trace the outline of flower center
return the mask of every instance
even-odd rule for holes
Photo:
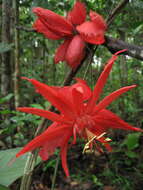
[[[74,121],[74,126],[75,130],[79,133],[80,136],[86,127],[87,128],[94,125],[94,121],[90,115],[88,115],[84,114],[83,116],[76,118],[75,123]]]

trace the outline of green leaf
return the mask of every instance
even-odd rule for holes
[[[139,26],[135,28],[133,32],[134,34],[135,35],[142,31],[143,29],[143,24],[140,24]]]
[[[38,104],[30,104],[30,107],[41,109],[45,109],[44,108],[42,105]]]
[[[130,158],[137,158],[138,157],[137,153],[136,153],[132,151],[127,151],[125,154]]]
[[[10,100],[13,96],[13,94],[11,93],[6,96],[2,98],[0,98],[0,104],[4,103],[5,102]]]
[[[28,157],[28,154],[24,155],[19,158],[15,158],[17,159],[12,163],[12,161],[15,157],[16,153],[22,148],[13,148],[15,149],[10,149],[2,151],[0,151],[0,184],[5,185],[3,186],[8,186],[14,182],[17,179],[22,176],[23,176],[24,172],[25,165]],[[41,161],[40,160],[39,158],[36,164],[37,164]]]
[[[132,150],[138,147],[139,143],[138,143],[140,135],[142,134],[140,133],[131,133],[133,134],[129,134],[125,140],[123,144],[125,144],[127,146],[128,150]]]
[[[5,43],[1,42],[3,43],[0,43],[0,53],[3,53],[11,50],[13,46],[13,43],[9,44]]]
[[[11,190],[9,188],[0,184],[0,190]]]

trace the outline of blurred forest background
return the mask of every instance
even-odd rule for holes
[[[54,41],[46,39],[43,35],[35,32],[32,28],[35,16],[32,12],[32,8],[37,6],[49,9],[61,15],[65,15],[73,6],[75,0],[0,0],[1,13],[0,20],[1,29],[0,32],[1,37],[0,48],[0,147],[0,190],[19,190],[21,177],[23,174],[23,170],[27,157],[26,155],[21,158],[16,160],[14,164],[7,164],[19,149],[18,147],[22,147],[33,138],[35,132],[41,121],[40,117],[28,114],[16,112],[15,108],[19,106],[36,107],[45,109],[49,104],[43,100],[39,94],[35,93],[34,89],[31,84],[20,79],[22,75],[30,78],[34,78],[49,85],[62,85],[69,72],[71,72],[69,67],[64,62],[56,65],[52,62],[55,50],[60,43],[59,40]],[[103,97],[115,90],[128,85],[137,84],[136,88],[130,91],[111,104],[109,108],[126,121],[135,126],[143,129],[143,30],[143,0],[120,1],[116,0],[83,0],[89,12],[90,8],[91,9],[101,14],[110,24],[106,36],[106,42],[98,47],[91,63],[89,55],[76,74],[76,76],[86,79],[92,89],[104,66],[113,53],[121,49],[128,49],[125,55],[120,55],[114,66],[104,90]],[[115,131],[110,131],[110,136],[113,141],[111,144],[113,148],[113,153],[108,153],[100,154],[95,151],[82,154],[82,151],[84,143],[78,143],[69,150],[68,155],[68,163],[70,170],[71,180],[66,179],[60,163],[59,165],[55,188],[57,190],[93,190],[143,190],[143,134],[117,130]],[[54,170],[58,152],[47,161],[38,163],[35,168],[32,179],[31,190],[46,190],[50,189],[53,177]],[[92,48],[88,50],[88,54],[92,53]],[[118,7],[122,1],[123,5]],[[72,73],[74,78],[76,73]],[[68,83],[74,82],[74,80]]]

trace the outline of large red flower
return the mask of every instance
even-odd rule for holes
[[[25,153],[33,150],[37,148],[40,148],[39,154],[44,161],[54,152],[57,147],[61,149],[61,155],[62,165],[65,172],[68,177],[69,173],[66,160],[67,150],[69,146],[69,140],[73,137],[71,144],[75,144],[77,135],[82,138],[88,141],[85,148],[96,146],[99,151],[103,150],[97,145],[97,141],[101,142],[110,152],[111,148],[109,142],[109,138],[105,137],[106,134],[110,128],[115,129],[120,129],[138,131],[143,131],[125,122],[112,112],[106,109],[109,104],[116,99],[122,94],[131,89],[135,87],[136,85],[127,86],[113,92],[107,96],[101,101],[97,102],[111,70],[113,64],[117,57],[116,53],[108,62],[100,76],[97,82],[93,91],[92,91],[84,80],[78,78],[76,83],[70,86],[61,87],[57,87],[49,86],[45,84],[41,83],[34,79],[30,79],[26,78],[25,79],[31,82],[39,93],[54,106],[59,110],[59,114],[44,110],[36,108],[21,107],[16,110],[28,113],[34,114],[48,119],[54,123],[46,129],[43,133],[35,138],[24,147],[15,157],[18,157]]]
[[[61,61],[66,61],[72,68],[76,68],[83,58],[85,54],[85,44],[86,42],[94,44],[100,44],[104,43],[105,39],[104,38],[104,34],[107,27],[107,26],[104,20],[101,15],[97,14],[96,12],[90,11],[90,21],[85,21],[86,17],[86,9],[84,4],[78,1],[77,1],[74,6],[72,10],[68,13],[67,18],[65,18],[51,11],[52,10],[45,9],[38,7],[34,8],[33,11],[38,17],[38,18],[33,25],[34,29],[43,34],[48,38],[53,40],[64,39],[64,41],[59,47],[56,52],[54,60],[56,64],[57,63]]]

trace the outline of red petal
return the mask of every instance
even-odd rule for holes
[[[91,89],[90,89],[85,80],[83,80],[79,78],[75,78],[77,82],[74,84],[70,86],[58,87],[56,87],[58,92],[58,96],[65,98],[66,98],[67,103],[68,102],[72,102],[72,90],[75,89],[81,93],[82,93],[83,97],[83,100],[85,100],[89,99],[92,93]]]
[[[74,106],[76,112],[79,117],[80,115],[81,114],[82,114],[84,110],[83,98],[83,94],[80,92],[75,88],[72,90],[72,94]]]
[[[68,13],[68,20],[69,20],[73,23],[71,24],[77,25],[81,24],[85,21],[86,17],[86,9],[84,4],[78,1],[77,1],[74,6],[72,10]]]
[[[56,40],[62,38],[62,36],[58,35],[50,30],[50,29],[41,22],[40,19],[37,19],[34,24],[33,27],[36,31],[45,35],[45,37],[51,39]]]
[[[98,79],[97,83],[96,84],[94,89],[92,98],[90,99],[88,103],[86,112],[88,113],[91,112],[97,101],[99,97],[106,82],[108,77],[113,65],[115,60],[117,59],[117,55],[113,55],[111,59],[109,60],[107,65],[105,67],[103,71]]]
[[[64,170],[67,177],[69,176],[69,171],[67,165],[67,154],[68,142],[72,134],[72,132],[68,134],[64,140],[61,145],[61,154],[62,166]]]
[[[65,56],[67,63],[71,66],[73,66],[73,63],[78,63],[83,59],[84,53],[85,44],[84,42],[79,35],[75,35],[70,43],[66,53],[66,56]],[[74,67],[75,69],[75,64]]]
[[[65,40],[58,48],[56,51],[54,59],[54,62],[57,63],[61,61],[65,61],[65,55],[67,51],[69,45],[71,41],[72,40]]]
[[[71,109],[66,101],[65,102],[63,98],[62,101],[58,96],[58,90],[57,92],[56,88],[51,87],[34,79],[29,79],[25,77],[22,78],[25,79],[29,81],[33,84],[37,91],[39,93],[49,101],[67,117],[67,118],[72,119],[73,119],[73,115],[74,116],[71,110]]]
[[[89,99],[89,96],[90,98],[92,92],[91,91],[89,87],[86,82],[87,81],[81,80],[83,79],[76,78],[77,81],[78,82],[70,86],[58,87],[54,87],[52,88],[56,88],[58,95],[59,98],[64,101],[68,102],[69,107],[71,108],[72,112],[75,112],[75,108],[73,104],[73,93],[72,95],[73,89],[75,89],[80,93],[81,93],[83,97],[83,101]]]
[[[103,144],[108,151],[111,152],[112,150],[112,148],[109,143],[105,142],[107,143],[103,143]]]
[[[98,139],[94,139],[96,140],[103,144],[108,151],[111,152],[112,150],[112,149],[109,143],[108,142],[110,141],[106,141],[106,137],[102,137]]]
[[[40,116],[48,119],[53,121],[60,122],[66,122],[66,120],[65,120],[59,115],[53,112],[47,111],[49,110],[44,110],[36,108],[22,107],[18,107],[17,110],[19,111],[28,113]]]
[[[95,44],[99,45],[97,44],[103,44],[105,40],[104,37],[104,33],[105,31],[99,28],[97,24],[92,21],[88,21],[86,22],[85,22],[82,24],[76,27],[77,31],[81,34],[80,35],[83,39],[85,41],[89,43]]]
[[[54,128],[48,132],[48,130],[44,132],[40,135],[36,137],[31,141],[20,151],[16,154],[16,157],[18,157],[26,153],[27,152],[28,152],[40,147],[46,146],[47,150],[47,151],[52,152],[52,150],[56,148],[56,147],[60,147],[63,141],[68,136],[72,133],[72,128],[71,128],[68,126],[61,126],[57,128]]]
[[[33,11],[47,27],[53,31],[54,31],[60,34],[60,36],[72,35],[73,28],[72,24],[63,17],[57,14],[50,10],[41,8],[39,7],[37,7],[33,9]]]
[[[72,131],[69,127],[69,129],[66,133],[66,130],[64,134],[63,132],[62,139],[60,133],[55,137],[57,138],[54,138],[50,141],[45,142],[43,146],[40,149],[39,154],[42,159],[43,160],[47,160],[49,157],[50,156],[52,155],[57,147],[60,147],[62,151],[62,148],[67,145],[69,140],[72,135]],[[48,134],[51,130],[47,130]],[[52,129],[53,131],[53,126]],[[57,127],[59,127],[58,125]],[[55,128],[54,129],[55,131]]]
[[[108,110],[104,109],[100,111],[95,117],[95,121],[98,125],[102,126],[105,130],[107,130],[111,128],[113,129],[117,129],[130,130],[143,132],[143,130],[139,128],[137,128],[133,126],[122,120],[122,119],[112,112]]]
[[[107,25],[105,21],[102,16],[95,12],[91,11],[90,12],[90,17],[91,21],[93,21],[97,26],[100,30],[105,31],[107,29]]]
[[[105,108],[113,101],[119,97],[120,95],[133,88],[137,86],[135,85],[130,85],[132,86],[127,86],[115,91],[109,95],[104,98],[97,106],[96,105],[93,112],[93,116],[94,115],[101,110]]]
[[[76,82],[73,86],[72,84],[72,88],[76,88],[76,90],[80,92],[80,94],[81,92],[83,96],[83,100],[88,100],[91,96],[92,92],[88,85],[87,84],[85,80],[79,78],[75,78],[77,82],[77,84]]]
[[[61,154],[62,166],[64,170],[67,177],[69,177],[69,172],[67,164],[67,149],[68,145],[66,144],[62,147],[61,152]]]

